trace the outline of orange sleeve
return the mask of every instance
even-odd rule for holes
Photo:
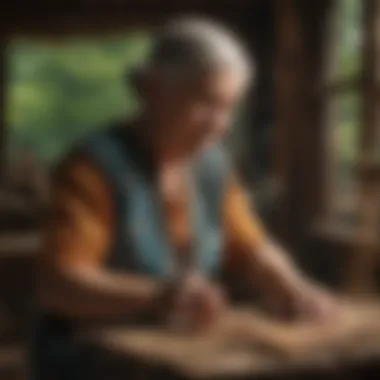
[[[248,197],[245,193],[244,189],[234,180],[230,180],[228,187],[223,210],[224,228],[226,239],[226,265],[234,265],[246,252],[251,252],[265,240],[266,234],[258,218],[252,210]]]
[[[44,234],[43,251],[41,257],[43,262],[49,269],[49,265],[70,265],[75,264],[100,265],[106,260],[112,240],[114,227],[114,213],[110,191],[105,180],[95,166],[85,157],[75,157],[63,164],[52,177],[51,192],[51,197]]]

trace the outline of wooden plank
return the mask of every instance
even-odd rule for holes
[[[378,147],[380,126],[379,121],[380,115],[379,115],[380,65],[380,0],[369,0],[363,3],[365,11],[365,18],[364,23],[365,27],[364,54],[363,83],[364,81],[364,105],[363,116],[364,122],[362,126],[360,138],[361,148],[361,152],[364,156],[373,155]]]
[[[31,231],[29,232],[1,233],[0,234],[0,261],[6,258],[26,257],[35,256],[41,246],[42,242],[42,237],[40,231]]]
[[[321,218],[314,223],[310,232],[313,236],[325,240],[331,241],[353,247],[358,242],[355,239],[356,230],[355,226],[350,223],[343,223],[335,219],[337,218]],[[380,240],[378,236],[374,236],[373,239],[367,239],[366,244],[372,248],[377,249],[380,253]],[[338,251],[337,254],[341,254]]]
[[[279,212],[278,219],[283,221],[278,229],[278,233],[284,242],[291,243],[292,238],[290,228],[291,224],[290,207],[292,164],[292,153],[294,142],[294,128],[299,122],[299,115],[298,110],[300,98],[300,78],[304,76],[303,57],[303,33],[300,22],[295,0],[276,1],[276,36],[277,40],[275,66],[274,68],[275,76],[275,101],[276,121],[274,157],[275,173],[281,185],[284,190],[282,206]]]
[[[280,234],[281,238],[295,249],[302,245],[303,240],[307,235],[307,229],[315,216],[322,213],[325,202],[324,170],[325,164],[325,136],[322,126],[322,110],[320,84],[322,80],[322,64],[321,59],[323,31],[330,3],[329,1],[322,1],[315,3],[312,9],[302,2],[294,0],[276,1],[276,37],[277,43],[275,68],[276,116],[276,129],[274,155],[275,169],[276,175],[284,189],[282,208],[277,219],[281,219]]]
[[[306,323],[290,324],[280,323],[269,319],[259,314],[246,311],[237,311],[230,313],[220,325],[207,335],[188,335],[171,332],[162,328],[143,329],[125,328],[103,329],[86,335],[86,340],[94,347],[125,358],[132,358],[139,363],[167,368],[188,378],[208,379],[220,376],[260,376],[273,372],[298,372],[303,368],[313,369],[328,368],[336,368],[354,361],[364,361],[373,357],[380,358],[380,305],[372,302],[348,303],[342,314],[339,318],[328,323],[314,324]]]
[[[175,15],[182,14],[201,14],[230,19],[231,15],[247,15],[247,10],[251,9],[252,2],[225,0],[221,3],[213,3],[203,0],[188,0],[184,2],[166,1],[155,2],[149,1],[112,1],[106,3],[102,1],[65,4],[64,8],[59,4],[53,3],[43,0],[28,2],[24,0],[20,0],[7,5],[5,9],[0,9],[0,33],[12,36],[23,36],[28,38],[37,37],[64,37],[76,35],[96,35],[120,33],[141,27],[149,27]]]
[[[299,126],[298,135],[299,153],[295,160],[295,164],[300,166],[299,173],[295,180],[293,192],[294,196],[293,207],[301,209],[299,220],[301,233],[308,239],[308,233],[312,222],[321,215],[325,215],[329,205],[328,180],[328,169],[330,164],[328,154],[327,126],[324,119],[324,107],[326,99],[323,93],[316,91],[323,81],[324,71],[324,51],[326,47],[326,31],[331,11],[334,1],[330,0],[324,0],[314,3],[314,7],[310,7],[304,2],[299,2],[302,10],[301,16],[306,37],[305,57],[306,63],[306,77],[304,85],[304,103],[298,107],[305,107],[298,112],[304,112],[302,121]],[[298,204],[301,199],[303,204]]]

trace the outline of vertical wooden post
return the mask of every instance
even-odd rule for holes
[[[281,221],[277,231],[281,239],[291,246],[293,242],[291,215],[291,201],[293,166],[295,130],[300,122],[300,116],[299,109],[303,106],[299,103],[302,96],[302,76],[304,75],[302,30],[295,0],[277,0],[275,4],[276,32],[276,55],[274,71],[275,75],[275,100],[276,128],[274,154],[275,171],[282,190],[281,207],[277,220]]]
[[[323,86],[325,74],[325,64],[327,39],[331,39],[331,34],[328,33],[328,27],[333,9],[334,0],[321,0],[313,5],[303,2],[303,20],[305,27],[305,31],[308,41],[307,63],[308,73],[308,83],[306,86],[306,94],[310,101],[306,117],[307,123],[302,130],[303,134],[302,143],[304,147],[304,182],[306,217],[307,221],[313,223],[315,219],[327,214],[329,207],[329,187],[328,189],[330,159],[329,150],[331,150],[329,138],[331,126],[326,123],[324,119],[324,107],[327,100],[325,95],[321,90]]]
[[[347,292],[356,294],[360,293],[365,294],[374,292],[376,288],[374,275],[375,269],[379,262],[377,245],[380,225],[380,163],[379,159],[380,141],[380,101],[379,97],[380,91],[380,0],[369,0],[365,2],[365,17],[364,24],[366,28],[365,33],[364,60],[364,94],[363,123],[361,131],[358,179],[360,192],[359,197],[359,223],[356,235],[356,243],[353,249],[352,256],[349,261],[344,285]]]
[[[361,156],[375,156],[377,148],[379,150],[380,112],[379,106],[380,72],[380,0],[369,0],[362,3],[365,7],[364,14],[365,35],[364,48],[364,121],[360,137],[361,139],[360,144]]]
[[[320,116],[320,110],[321,106],[319,89],[321,80],[322,60],[322,30],[325,24],[330,1],[326,0],[311,4],[295,0],[276,0],[276,42],[277,40],[275,67],[276,136],[275,149],[275,167],[277,176],[283,188],[282,208],[278,217],[281,222],[279,233],[283,240],[293,248],[300,248],[306,238],[312,219],[323,209],[323,186],[322,159],[324,139]]]
[[[7,44],[5,38],[0,37],[0,185],[4,182],[6,162],[6,114],[5,116],[6,111],[5,107],[6,97],[6,50]]]

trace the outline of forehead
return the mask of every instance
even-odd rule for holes
[[[243,75],[235,70],[227,68],[218,68],[207,72],[184,76],[182,80],[178,80],[175,87],[182,92],[201,93],[219,95],[227,94],[238,95],[244,90],[246,84]]]

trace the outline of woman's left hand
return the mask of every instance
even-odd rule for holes
[[[172,306],[172,319],[174,324],[185,324],[188,329],[195,330],[207,330],[217,323],[226,310],[227,304],[223,293],[221,289],[208,281],[198,273],[193,273],[180,280],[175,286],[176,297]]]

